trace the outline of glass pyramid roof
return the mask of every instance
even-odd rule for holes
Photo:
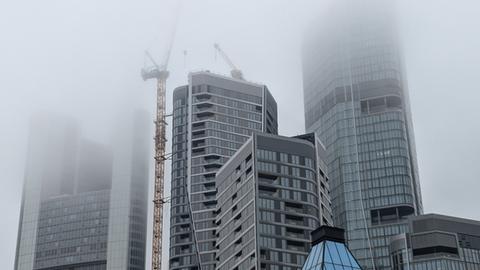
[[[325,240],[315,245],[311,250],[309,255],[302,268],[302,270],[361,270],[361,268],[356,260],[346,246],[342,243]]]

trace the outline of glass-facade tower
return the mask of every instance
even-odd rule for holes
[[[198,72],[189,74],[189,84],[175,89],[173,95],[173,124],[171,206],[170,269],[198,269],[198,261],[201,260],[201,270],[214,270],[216,265],[215,255],[216,235],[216,204],[217,206],[215,175],[218,170],[248,139],[255,132],[277,133],[277,106],[275,101],[265,85],[256,84],[219,75],[208,72]],[[191,226],[194,219],[194,227]]]
[[[392,1],[376,0],[360,1],[342,0],[333,2],[327,14],[307,32],[303,52],[305,122],[307,132],[317,132],[327,150],[328,173],[330,180],[334,225],[345,229],[349,247],[364,269],[390,269],[390,260],[388,256],[388,243],[391,236],[409,230],[405,217],[422,213],[422,208],[412,124],[399,40],[395,24]]]
[[[133,117],[129,114],[119,123],[120,129],[115,132],[110,146],[92,142],[81,138],[79,129],[75,121],[64,117],[49,115],[36,115],[32,121],[19,226],[16,256],[14,270],[103,270],[118,269],[141,270],[145,269],[146,221],[147,223],[149,125],[148,114],[138,113]]]

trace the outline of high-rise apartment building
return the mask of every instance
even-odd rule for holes
[[[408,230],[406,217],[422,213],[422,206],[410,108],[400,46],[392,1],[378,0],[357,1],[349,0],[332,1],[331,7],[307,33],[303,50],[305,121],[307,132],[316,132],[326,147],[328,169],[335,226],[345,229],[349,247],[362,266],[367,269],[390,269],[390,260],[388,254],[388,242],[390,237]]]
[[[113,146],[107,146],[92,142],[81,138],[79,128],[74,120],[57,116],[47,115],[36,116],[32,121],[27,158],[15,264],[14,270],[57,270],[64,269],[81,270],[132,269],[141,270],[145,269],[145,254],[148,188],[148,128],[149,124],[148,115],[138,115],[134,119],[124,118],[121,131],[115,133]]]
[[[307,258],[311,242],[310,233],[319,226],[332,224],[327,177],[325,173],[326,167],[323,161],[324,147],[313,133],[293,138],[258,133],[253,135],[229,161],[221,168],[216,177],[217,185],[217,223],[216,236],[217,261],[216,270],[285,269],[300,269]]]
[[[170,264],[170,269],[198,269],[198,261],[201,260],[201,270],[214,270],[216,265],[215,254],[217,224],[215,224],[216,215],[217,197],[215,175],[218,170],[248,139],[255,132],[277,133],[277,108],[276,103],[266,86],[248,82],[206,72],[197,72],[189,74],[189,84],[175,89],[173,95],[173,121],[171,205]]]
[[[392,270],[416,270],[459,269],[463,270],[474,269],[480,269],[480,221],[477,221],[454,217],[435,214],[427,214],[409,218],[410,232],[393,237],[390,242],[390,253],[392,260]]]

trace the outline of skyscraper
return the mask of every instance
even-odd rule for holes
[[[293,138],[259,133],[253,135],[220,170],[216,177],[218,194],[217,199],[217,261],[216,270],[287,269],[299,269],[304,263],[310,249],[310,233],[321,225],[331,225],[332,221],[326,171],[323,160],[324,147],[313,133]]]
[[[113,145],[113,161],[112,184],[110,195],[109,219],[107,252],[107,270],[120,269],[130,269],[141,270],[145,268],[147,229],[148,203],[148,191],[150,182],[149,173],[149,167],[151,159],[151,144],[152,140],[151,123],[151,115],[147,112],[142,110],[128,111],[120,115],[114,129],[112,141]]]
[[[30,132],[29,147],[25,176],[15,264],[15,270],[56,270],[64,269],[85,270],[122,269],[145,269],[145,254],[148,183],[148,117],[139,115],[134,119],[126,118],[123,127],[131,127],[136,122],[136,129],[124,129],[114,137],[119,139],[111,146],[107,146],[81,138],[78,126],[74,120],[52,115],[40,115],[33,118]]]
[[[217,197],[215,174],[218,170],[248,139],[256,131],[277,134],[277,108],[276,103],[266,86],[206,72],[198,72],[189,74],[189,84],[176,88],[173,94],[173,122],[171,208],[170,269],[198,269],[198,260],[200,260],[202,270],[215,270],[216,223],[215,225]],[[192,228],[192,220],[196,221]],[[191,233],[194,229],[196,234]]]
[[[391,236],[409,230],[405,217],[422,213],[422,206],[410,108],[400,45],[392,1],[378,0],[359,1],[343,0],[332,2],[331,7],[307,33],[303,50],[305,121],[307,132],[317,132],[327,150],[327,161],[335,226],[345,229],[349,247],[362,266],[368,269],[389,269],[388,242]]]

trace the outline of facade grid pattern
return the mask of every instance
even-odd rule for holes
[[[403,73],[403,65],[391,9],[385,1],[370,0],[359,3],[347,0],[338,2],[323,20],[306,39],[304,51],[304,78],[305,120],[307,132],[317,132],[327,150],[327,160],[335,225],[346,230],[349,248],[365,269],[390,269],[390,260],[388,254],[388,241],[393,235],[408,231],[407,216],[422,214],[423,209],[420,192],[412,125],[406,84]]]
[[[119,124],[121,132],[116,132],[111,145],[103,145],[82,139],[76,122],[71,119],[48,114],[36,116],[33,120],[25,178],[14,270],[93,270],[122,269],[141,270],[145,269],[145,258],[148,182],[148,133],[149,121],[146,113],[138,111],[124,116]]]
[[[276,104],[265,85],[252,84],[248,82],[225,77],[207,72],[190,73],[188,86],[178,87],[174,92],[172,168],[172,189],[170,259],[170,269],[197,269],[199,259],[203,270],[214,270],[216,263],[215,257],[216,231],[216,189],[215,174],[220,168],[248,139],[255,132],[264,132],[277,133]]]
[[[218,195],[217,214],[217,270],[236,269],[240,270],[259,269],[298,269],[305,263],[310,245],[310,233],[320,225],[332,223],[326,173],[318,165],[317,147],[315,139],[309,141],[297,138],[289,138],[264,134],[255,134],[231,159],[217,174]]]

